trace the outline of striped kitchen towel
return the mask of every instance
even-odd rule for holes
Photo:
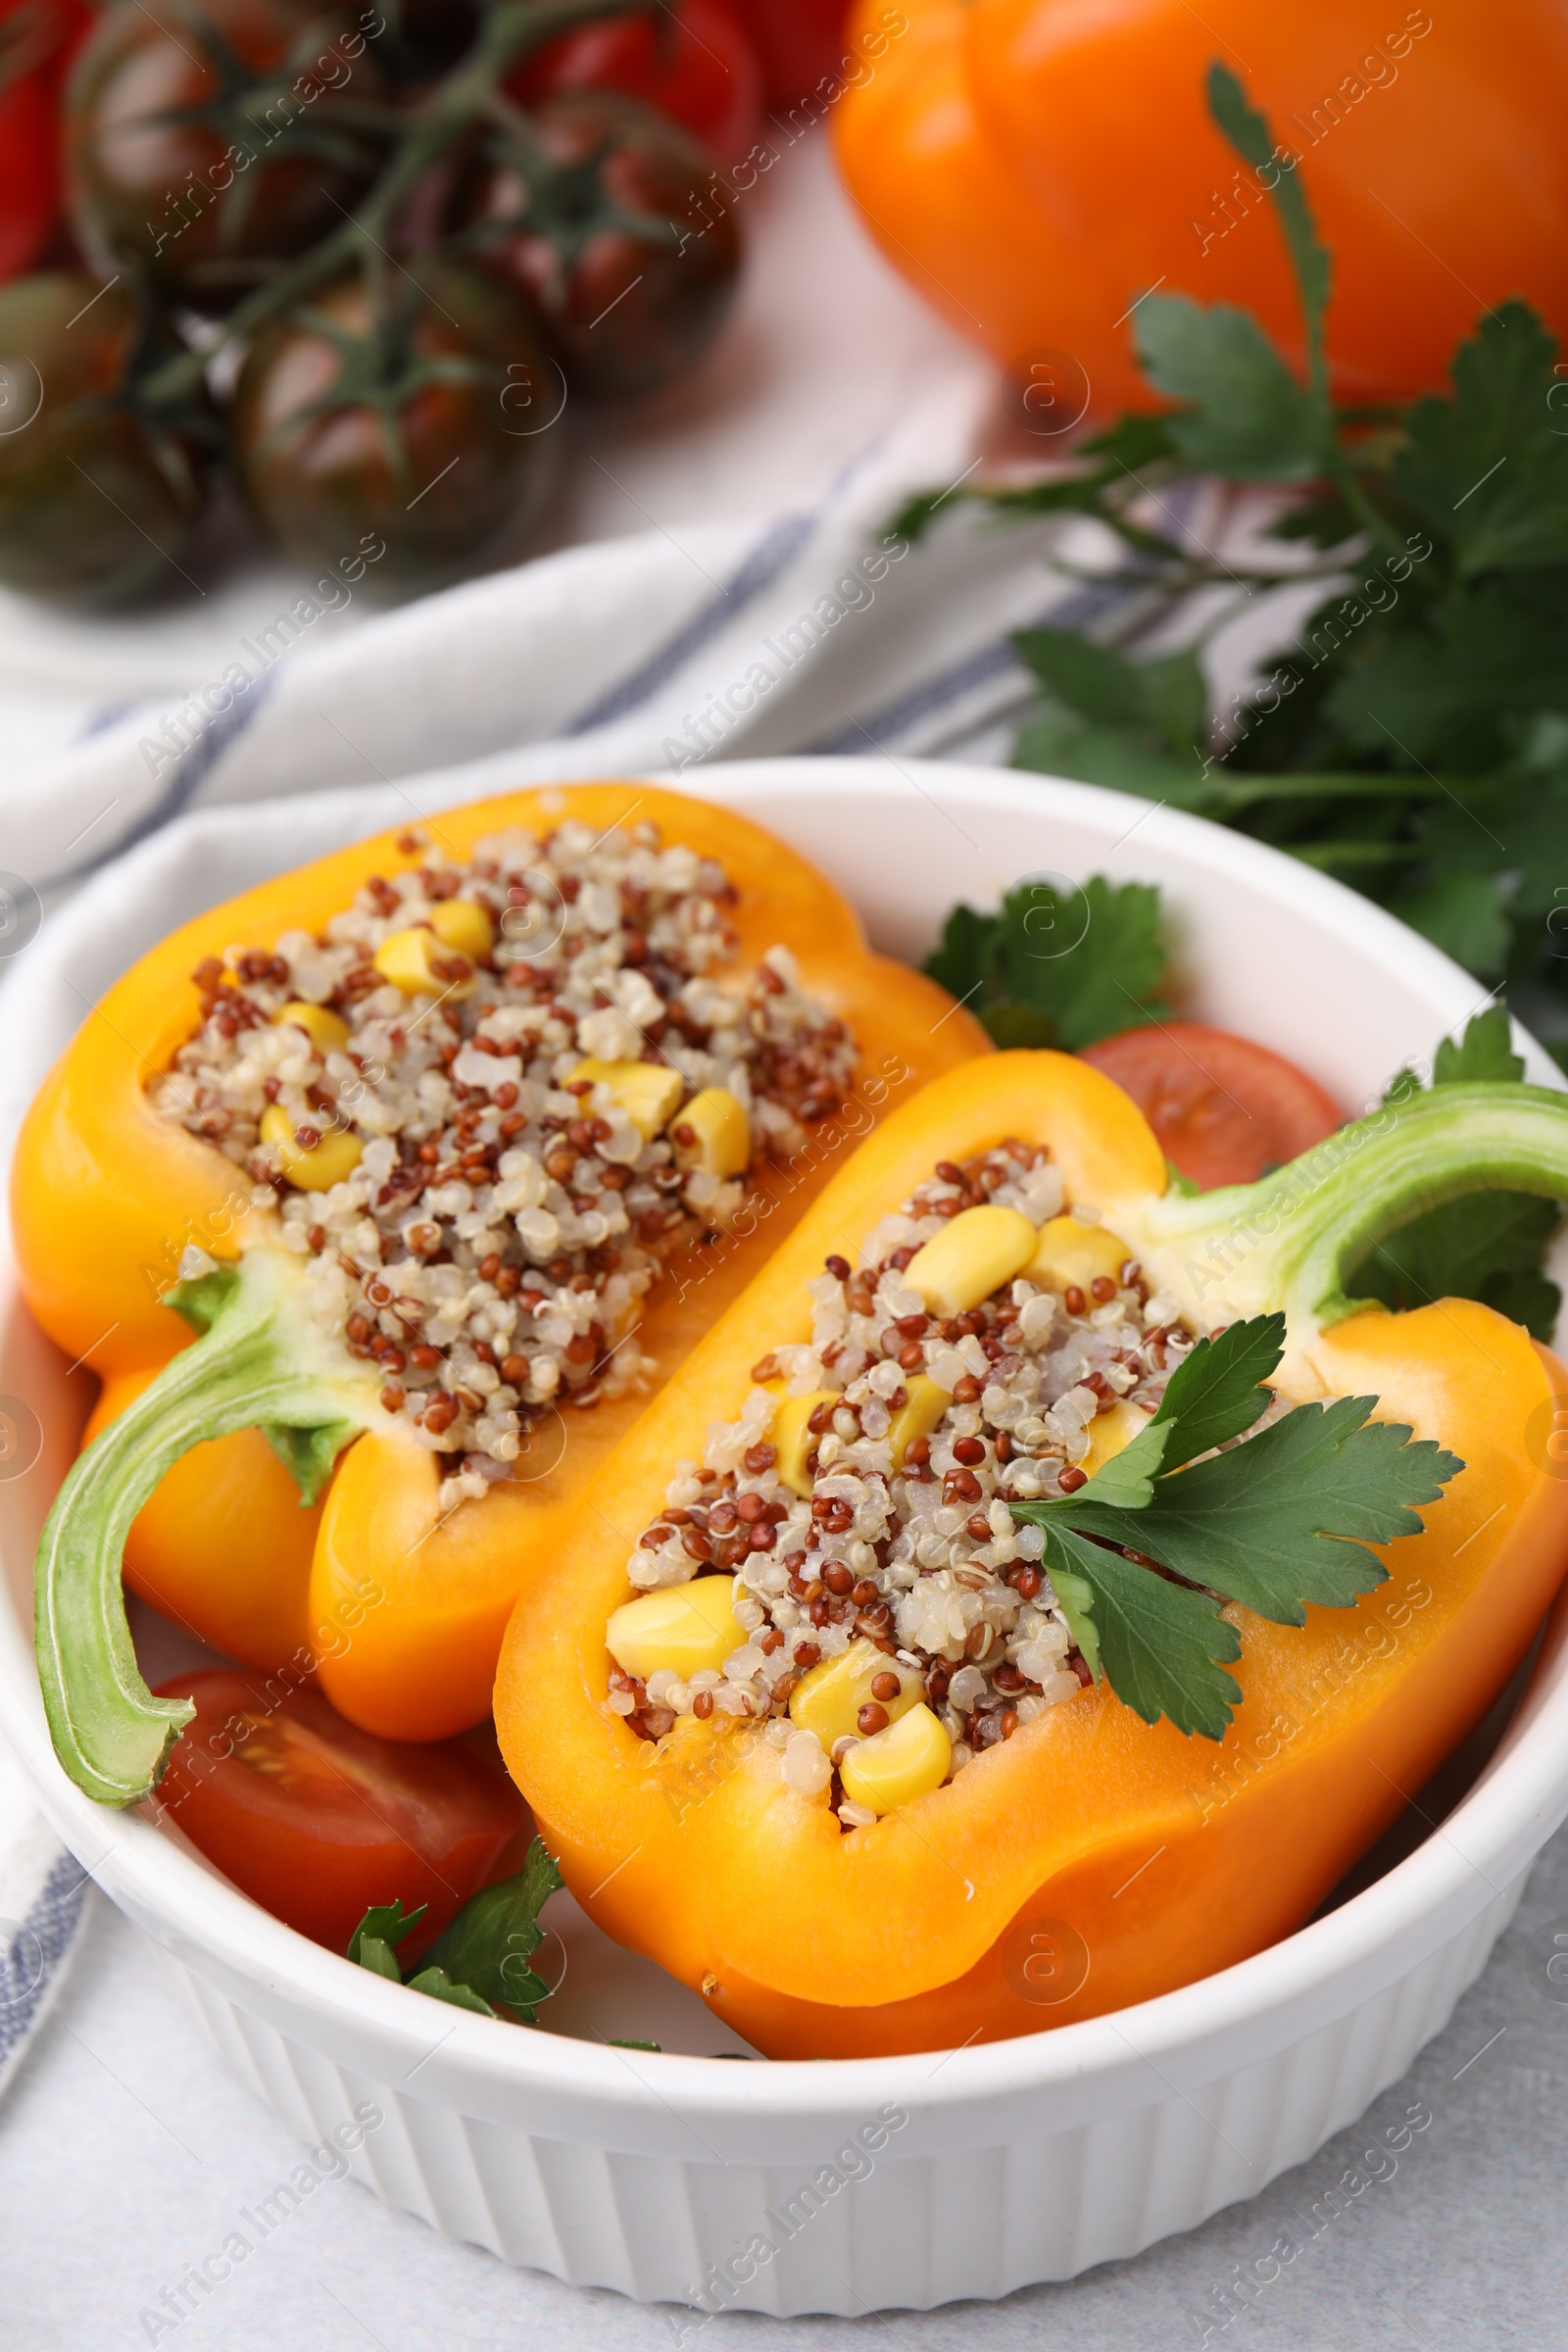
[[[78,1862],[61,1846],[35,1810],[20,1770],[0,1744],[0,2097],[5,2091],[26,2045],[52,2004],[67,1971],[82,1921],[88,1877]]]
[[[1050,614],[1092,612],[1111,592],[1053,575],[1043,561],[1056,525],[1040,521],[1004,531],[958,504],[912,549],[893,526],[911,491],[959,487],[979,464],[990,394],[949,384],[917,403],[852,460],[815,504],[750,524],[710,523],[576,547],[340,628],[318,625],[361,586],[326,577],[232,643],[213,644],[186,692],[122,711],[101,711],[77,742],[0,787],[0,879],[48,906],[118,856],[190,808],[466,769],[475,792],[535,781],[663,770],[692,777],[706,760],[811,751],[1004,757],[1009,725],[1031,694],[1009,634]]]

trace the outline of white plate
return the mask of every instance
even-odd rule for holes
[[[262,1913],[174,1837],[82,1798],[53,1762],[29,1652],[30,1551],[87,1401],[21,1307],[9,1275],[0,1303],[0,1393],[29,1400],[46,1433],[39,1464],[0,1489],[0,1704],[42,1806],[101,1885],[163,1948],[236,2068],[300,2134],[318,2142],[367,2105],[377,2117],[351,2160],[360,2178],[447,2233],[568,2279],[710,2309],[854,2313],[999,2294],[1131,2253],[1255,2191],[1356,2117],[1445,2024],[1513,1911],[1532,1859],[1568,1811],[1568,1617],[1559,1609],[1500,1749],[1441,1830],[1364,1891],[1256,1958],[1158,2000],[1033,2037],[937,2055],[811,2064],[715,2064],[721,2037],[693,1998],[559,1909],[573,1970],[557,2025],[663,2039],[659,2057],[441,2010],[333,1957]],[[936,763],[785,760],[706,769],[702,788],[783,834],[850,891],[880,947],[921,954],[956,896],[985,905],[1025,872],[1104,873],[1160,883],[1178,952],[1183,1011],[1244,1031],[1301,1062],[1352,1111],[1482,1001],[1474,983],[1434,950],[1358,897],[1281,856],[1200,822],[1089,787]],[[83,893],[27,952],[7,994],[12,1083],[30,1087],[79,1017],[80,989],[102,987],[167,926],[254,881],[405,814],[402,797],[360,792],[197,815],[157,837]],[[1536,1080],[1558,1083],[1548,1060],[1522,1039]]]

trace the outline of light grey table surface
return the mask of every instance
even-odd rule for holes
[[[0,2112],[0,2345],[4,2352],[104,2352],[175,2342],[186,2352],[572,2352],[587,2344],[612,2352],[816,2352],[857,2342],[888,2352],[1028,2352],[1060,2345],[1076,2352],[1183,2352],[1205,2344],[1253,2352],[1470,2352],[1498,2345],[1546,2352],[1568,2346],[1568,2005],[1548,1995],[1536,1931],[1568,1915],[1568,1829],[1544,1852],[1518,1918],[1446,2032],[1359,2124],[1246,2204],[1135,2259],[1004,2300],[856,2321],[720,2315],[691,2333],[693,2315],[633,2305],[612,2292],[575,2289],[442,2239],[349,2180],[327,2181],[178,2326],[157,2316],[160,2296],[299,2161],[298,2143],[231,2076],[180,2003],[151,1943],[95,1892],[75,1967]]]

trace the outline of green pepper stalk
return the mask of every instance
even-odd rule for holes
[[[1254,1314],[1283,1308],[1287,1325],[1280,1386],[1289,1393],[1317,1387],[1303,1354],[1321,1331],[1375,1302],[1353,1298],[1353,1273],[1380,1242],[1421,1213],[1476,1192],[1499,1190],[1568,1200],[1568,1094],[1511,1082],[1451,1083],[1384,1105],[1253,1184],[1102,1204],[1106,1221],[1139,1258],[1153,1287],[1175,1298],[1182,1320],[1200,1333]]]
[[[313,1318],[300,1260],[277,1248],[261,1245],[238,1262],[179,1284],[166,1298],[201,1334],[78,1458],[59,1493],[40,1539],[35,1575],[35,1651],[48,1720],[57,1755],[76,1786],[101,1802],[131,1805],[155,1788],[179,1732],[195,1711],[189,1701],[155,1699],[136,1668],[121,1582],[122,1553],[132,1521],[170,1468],[192,1446],[244,1428],[260,1427],[297,1481],[303,1506],[314,1502],[339,1452],[354,1437],[388,1418],[378,1400],[378,1373],[351,1359],[342,1343]]]

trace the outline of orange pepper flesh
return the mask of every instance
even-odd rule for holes
[[[1077,279],[1070,257],[1038,211],[1026,183],[983,131],[968,87],[962,41],[966,0],[907,0],[908,28],[896,39],[868,77],[833,111],[833,126],[839,167],[884,257],[954,328],[1005,362],[1043,341],[1043,286],[1058,287],[1065,270]],[[862,22],[868,30],[882,16],[882,0],[867,0]],[[1039,419],[1063,429],[1077,419],[1068,413]]]
[[[200,1025],[194,966],[235,943],[270,948],[288,928],[321,929],[374,874],[409,863],[397,830],[356,844],[197,916],[141,958],[103,999],[44,1084],[22,1131],[13,1175],[13,1219],[24,1297],[41,1325],[61,1347],[105,1376],[158,1368],[189,1341],[185,1324],[159,1302],[189,1242],[227,1259],[266,1229],[249,1207],[250,1180],[213,1146],[155,1113],[144,1087]],[[465,1503],[440,1525],[433,1458],[398,1434],[368,1433],[344,1455],[323,1504],[306,1608],[323,1689],[339,1710],[366,1730],[396,1739],[443,1739],[487,1716],[497,1648],[519,1583],[536,1554],[554,1546],[556,1519],[645,1405],[634,1394],[564,1417],[565,1450],[535,1479]],[[750,1232],[677,1253],[651,1297],[639,1346],[673,1369],[814,1197],[856,1135],[927,1077],[990,1048],[984,1030],[921,974],[871,954],[848,902],[804,859],[750,820],[710,803],[639,784],[607,783],[516,793],[442,813],[428,829],[459,858],[488,834],[514,826],[541,832],[569,817],[601,830],[633,817],[720,863],[740,894],[731,911],[743,970],[778,942],[795,952],[803,984],[846,1019],[860,1048],[853,1101],[787,1171],[761,1166]],[[212,1556],[210,1616],[189,1560],[159,1557],[138,1567],[151,1589],[180,1592],[185,1619],[220,1647],[241,1617],[258,1563]],[[201,1449],[200,1459],[232,1461],[245,1434]]]
[[[1400,1316],[1366,1310],[1319,1335],[1308,1369],[1326,1394],[1377,1394],[1380,1413],[1455,1448],[1468,1466],[1425,1515],[1424,1533],[1381,1549],[1391,1581],[1348,1610],[1309,1609],[1304,1630],[1264,1623],[1234,1604],[1244,1702],[1219,1745],[1144,1723],[1103,1685],[1049,1711],[968,1764],[954,1783],[846,1836],[826,1807],[784,1787],[772,1752],[732,1728],[683,1717],[660,1760],[607,1707],[606,1620],[627,1594],[626,1561],[639,1530],[658,1514],[672,1461],[701,1453],[708,1425],[738,1410],[757,1349],[808,1336],[805,1284],[830,1250],[845,1253],[944,1156],[962,1160],[1012,1134],[1050,1145],[1070,1200],[1102,1202],[1163,1191],[1164,1169],[1153,1136],[1127,1098],[1088,1065],[1054,1054],[1007,1054],[950,1075],[883,1123],[626,1442],[603,1481],[598,1514],[578,1514],[561,1564],[526,1585],[508,1634],[496,1688],[502,1749],[576,1896],[607,1931],[707,1994],[714,2013],[771,2057],[861,2056],[1018,2035],[1153,1996],[1253,1953],[1301,1923],[1490,1704],[1523,1654],[1568,1560],[1568,1486],[1536,1469],[1523,1441],[1531,1417],[1568,1394],[1568,1371],[1486,1306],[1454,1300]]]
[[[1296,153],[1320,232],[1335,254],[1327,337],[1335,393],[1346,402],[1403,402],[1445,383],[1452,351],[1487,308],[1522,292],[1559,335],[1568,330],[1568,162],[1556,129],[1568,106],[1568,19],[1527,0],[1451,0],[1441,11],[1327,0],[1308,10],[1223,0],[1196,12],[1179,0],[902,0],[909,27],[835,109],[835,136],[847,183],[891,263],[956,326],[1005,364],[1032,346],[1060,347],[1088,375],[1094,416],[1156,404],[1137,366],[1129,310],[1151,290],[1250,309],[1298,366],[1303,355],[1300,312],[1271,203],[1207,115],[1205,76],[1216,60],[1238,74],[1278,140]],[[923,176],[926,155],[951,152],[956,168],[954,227],[932,223],[942,191]],[[996,187],[1027,191],[985,210],[974,198],[983,171]],[[880,0],[863,0],[850,30],[862,40],[881,20]]]

